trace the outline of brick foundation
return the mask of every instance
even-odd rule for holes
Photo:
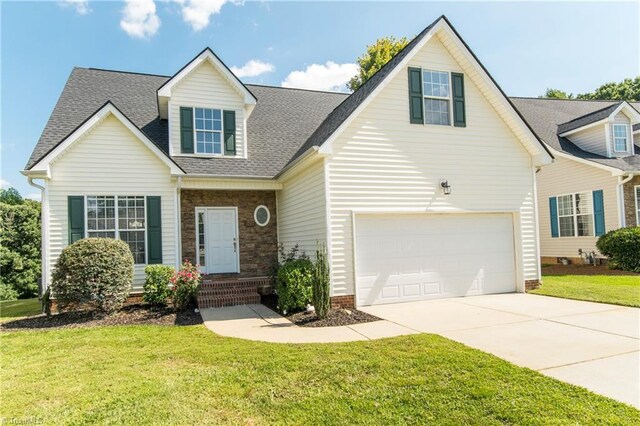
[[[355,295],[347,295],[345,296],[335,296],[330,298],[331,306],[332,309],[355,309]]]
[[[560,264],[559,259],[561,258],[559,257],[541,257],[541,263],[544,264]],[[583,260],[579,257],[566,257],[569,261],[570,264],[576,264],[580,265],[583,264]]]
[[[632,180],[624,184],[623,196],[625,208],[625,220],[626,226],[637,226],[636,208],[635,191],[635,186],[640,185],[640,176],[635,176]]]
[[[278,259],[277,243],[277,220],[275,191],[186,190],[181,190],[181,234],[182,258],[197,263],[196,252],[195,207],[238,207],[238,239],[240,258],[240,274],[220,274],[215,276],[222,278],[243,278],[269,276]],[[265,205],[270,211],[271,216],[268,224],[263,227],[256,224],[254,218],[254,209],[260,205]]]
[[[535,279],[537,280],[525,280],[525,291],[535,290],[535,289],[539,288],[541,284],[539,280]]]

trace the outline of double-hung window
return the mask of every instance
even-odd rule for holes
[[[613,136],[614,152],[629,152],[628,139],[628,126],[625,124],[613,124]]]
[[[86,213],[87,237],[115,238],[120,239],[129,245],[136,264],[146,264],[146,229],[145,196],[86,196]]]
[[[425,124],[446,125],[450,125],[450,98],[451,94],[450,85],[450,76],[448,72],[428,70],[423,70],[423,92],[424,100]]]
[[[219,109],[199,108],[195,108],[194,126],[196,139],[196,153],[201,154],[222,154],[223,150],[222,142],[223,136],[223,128],[222,111]]]
[[[557,204],[559,231],[559,237],[594,236],[593,207],[591,192],[582,193],[570,194],[557,197]]]

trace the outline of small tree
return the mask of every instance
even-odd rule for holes
[[[166,265],[149,265],[145,267],[146,278],[144,286],[143,301],[152,305],[159,306],[166,305],[168,300],[172,294],[170,286],[169,286],[174,275],[174,268]]]
[[[398,39],[392,36],[379,38],[374,44],[368,46],[364,54],[357,59],[358,70],[358,74],[347,83],[347,87],[351,90],[355,91],[380,69],[409,43],[409,40],[405,37]]]
[[[327,255],[326,246],[323,244],[319,244],[316,253],[316,260],[313,273],[312,302],[314,306],[316,314],[320,319],[325,319],[330,309],[330,273],[329,264],[327,260]]]
[[[103,312],[112,312],[122,307],[130,292],[133,280],[134,260],[129,246],[124,241],[107,238],[87,238],[82,239],[63,249],[53,272],[51,288],[52,294],[61,309],[83,305],[87,305]]]

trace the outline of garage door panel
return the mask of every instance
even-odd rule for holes
[[[510,215],[401,215],[373,216],[356,216],[356,278],[358,305],[398,302],[443,297],[450,297],[515,291],[515,262],[512,220]]]

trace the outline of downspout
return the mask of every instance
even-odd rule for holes
[[[626,215],[624,201],[624,184],[628,182],[634,178],[638,173],[629,173],[627,177],[624,179],[625,174],[618,176],[617,192],[619,208],[619,219],[620,227],[626,227]]]
[[[176,217],[175,225],[176,245],[176,258],[175,262],[176,266],[176,270],[179,270],[181,263],[182,259],[181,238],[181,195],[182,177],[178,175],[177,179],[175,199],[176,201]]]
[[[48,248],[49,247],[48,240],[48,206],[47,191],[46,187],[35,183],[32,177],[28,177],[28,181],[29,185],[38,189],[41,191],[41,287],[39,297],[40,299],[48,287]]]

